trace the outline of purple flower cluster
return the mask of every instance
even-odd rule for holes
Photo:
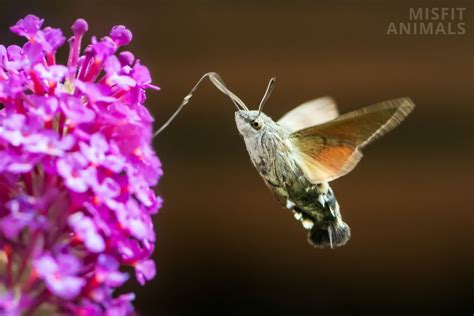
[[[155,237],[151,216],[159,211],[162,201],[151,188],[157,184],[162,172],[161,165],[151,146],[153,119],[144,104],[147,89],[159,89],[152,85],[150,73],[131,52],[118,50],[131,42],[132,34],[125,26],[114,26],[109,35],[99,40],[94,37],[81,55],[81,42],[88,26],[85,20],[77,19],[72,26],[73,35],[68,41],[70,50],[66,66],[56,63],[56,51],[66,42],[61,29],[42,26],[43,20],[29,14],[11,27],[11,31],[28,39],[23,46],[0,46],[0,315],[14,315],[31,314],[42,309],[54,310],[60,314],[88,315],[133,315],[133,293],[116,296],[112,292],[126,282],[128,274],[122,271],[125,266],[133,267],[138,283],[143,284],[155,276],[155,264],[150,258],[154,249]]]

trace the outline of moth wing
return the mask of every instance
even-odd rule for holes
[[[362,157],[361,149],[397,126],[414,108],[413,102],[408,98],[401,98],[383,102],[348,113],[326,123],[301,130],[290,135],[290,139],[295,149],[295,160],[299,166],[311,182],[316,184],[325,181],[331,181],[348,173],[355,167]]]
[[[287,113],[277,121],[278,124],[290,132],[294,132],[311,126],[322,124],[334,119],[339,115],[335,101],[329,97],[320,98],[305,102]]]
[[[363,156],[360,150],[352,144],[348,144],[334,139],[315,138],[311,140],[307,139],[297,141],[293,141],[297,149],[294,153],[293,158],[311,183],[316,184],[323,182],[329,182],[345,175],[354,169]]]

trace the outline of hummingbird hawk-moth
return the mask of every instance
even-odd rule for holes
[[[350,172],[358,163],[362,157],[361,149],[394,128],[414,109],[414,103],[408,98],[402,98],[381,102],[340,116],[333,98],[325,97],[306,102],[295,108],[275,122],[261,110],[273,89],[275,78],[271,79],[257,110],[249,110],[245,103],[227,88],[217,73],[207,73],[197,83],[171,118],[155,134],[160,133],[189,101],[200,82],[207,76],[219,90],[228,95],[236,107],[235,119],[238,130],[243,138],[252,163],[270,189],[287,209],[293,212],[294,216],[308,232],[308,242],[315,247],[334,247],[344,245],[350,238],[350,228],[342,219],[339,205],[331,188],[328,183]]]

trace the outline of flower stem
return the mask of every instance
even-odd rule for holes
[[[4,247],[4,251],[6,255],[7,260],[7,264],[6,269],[7,269],[6,278],[6,284],[8,288],[11,288],[13,284],[13,280],[12,276],[13,272],[13,250],[11,245],[10,244],[6,244]]]
[[[33,303],[31,305],[25,312],[25,316],[29,316],[33,315],[37,308],[39,307],[48,300],[49,296],[49,291],[48,293],[47,289],[44,289],[37,297]]]
[[[26,251],[23,255],[21,263],[16,277],[15,282],[19,282],[22,278],[24,272],[30,260],[30,257],[36,245],[38,237],[39,237],[41,233],[40,230],[36,230],[32,235],[31,239],[30,237],[30,242]]]

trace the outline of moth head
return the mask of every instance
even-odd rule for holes
[[[240,134],[246,137],[254,136],[258,134],[266,131],[271,128],[275,124],[270,117],[263,113],[256,110],[251,110],[247,111],[236,111],[235,116],[236,124]]]
[[[240,133],[245,137],[255,135],[267,129],[269,124],[275,124],[271,119],[262,112],[263,107],[265,103],[271,94],[273,90],[276,80],[274,77],[269,82],[265,93],[259,105],[258,110],[253,111],[246,109],[237,111],[235,115],[237,127]]]

